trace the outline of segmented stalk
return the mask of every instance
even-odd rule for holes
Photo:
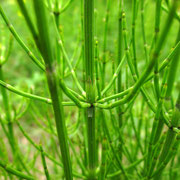
[[[177,71],[178,71],[178,67],[180,59],[179,56],[180,58],[180,53],[178,50],[177,52],[172,59],[171,64],[170,62],[169,68],[170,70],[169,71],[167,83],[168,84],[167,88],[166,97],[166,105],[168,109],[169,107],[169,105],[168,105],[171,100],[172,100],[172,96],[171,96],[174,85],[175,80]],[[179,30],[177,35],[176,42],[175,44],[180,43],[180,24],[179,26]]]
[[[176,132],[172,130],[174,129],[172,128],[178,127],[180,123],[180,92],[177,100],[177,101],[172,117],[172,122],[171,120],[172,127],[169,128],[167,134],[166,138],[161,154],[159,158],[159,161],[157,166],[159,167],[160,166],[165,162],[163,161],[168,159],[167,163],[168,162],[169,162],[170,157],[168,157],[171,150],[171,148],[173,149],[172,150],[177,148],[172,147],[173,145],[176,138]],[[162,170],[156,175],[155,179],[159,179],[161,175]],[[179,142],[176,145],[176,147],[179,143]]]
[[[11,167],[11,165],[6,164],[1,161],[0,160],[0,165],[3,169],[9,173],[14,175],[20,178],[21,178],[29,180],[34,180],[37,178],[30,176],[29,176]]]
[[[166,79],[167,81],[168,68],[166,68],[166,70],[164,74],[162,85],[162,88],[159,101],[157,106],[157,110],[156,111],[154,120],[152,129],[150,139],[149,147],[148,151],[147,164],[148,162],[147,167],[148,170],[150,165],[151,166],[152,159],[154,151],[154,147],[159,140],[159,138],[161,134],[164,123],[162,119],[162,108],[166,92],[167,88]]]
[[[161,6],[161,4],[162,0],[157,0],[156,3],[156,13],[155,17],[156,15],[155,22],[155,32],[153,41],[154,46],[156,46],[157,40],[159,35],[160,23]],[[154,71],[154,83],[155,89],[157,100],[159,100],[160,93],[159,86],[159,80],[158,65],[159,67],[158,59],[157,59],[155,64]]]
[[[175,139],[173,144],[170,149],[169,147],[168,150],[169,151],[167,155],[163,160],[160,166],[158,166],[157,170],[154,172],[150,178],[159,179],[162,173],[162,171],[167,165],[171,159],[175,156],[178,151],[178,147],[180,143],[180,136],[179,133],[176,137],[176,139]]]
[[[102,152],[101,161],[100,176],[100,180],[104,180],[106,177],[106,170],[107,166],[106,168],[107,164],[107,148],[108,150],[107,144],[107,140],[105,137],[102,141]]]
[[[30,58],[40,69],[44,71],[45,69],[44,64],[39,61],[30,50],[22,40],[15,30],[13,26],[9,21],[0,4],[0,13],[7,26],[14,37],[17,41],[27,54]]]
[[[91,104],[92,104],[91,107],[87,108],[86,116],[87,124],[88,147],[88,157],[89,179],[95,179],[96,174],[95,169],[96,171],[96,153],[97,149],[96,145],[95,126],[95,108],[94,108],[93,104],[95,100],[95,86],[94,67],[95,63],[94,62],[94,0],[84,0],[84,35],[85,47],[84,51],[85,55],[85,70],[86,74],[85,76],[86,90],[87,102]]]
[[[106,65],[107,62],[105,61],[107,61],[106,56],[107,45],[107,41],[108,25],[109,19],[110,3],[112,1],[108,0],[107,1],[106,10],[106,14],[104,20],[104,24],[105,22],[104,27],[104,32],[103,47],[103,57],[102,72],[102,77],[101,75],[102,81],[102,89],[104,88],[105,84],[106,67]]]
[[[167,133],[164,133],[159,140],[156,146],[155,147],[154,155],[152,156],[152,160],[148,173],[148,175],[146,176],[151,177],[152,174],[154,169],[155,169],[158,159],[164,143]]]
[[[47,180],[50,180],[50,178],[47,166],[45,158],[44,153],[42,146],[42,145],[39,146],[41,153],[41,157],[44,170],[46,177]]]
[[[55,62],[53,54],[52,49],[50,38],[49,29],[47,24],[47,20],[44,5],[42,0],[34,0],[34,6],[36,17],[37,25],[39,33],[39,37],[41,48],[42,55],[44,59],[46,66],[46,75],[48,83],[50,94],[51,94],[52,102],[54,113],[56,124],[57,131],[58,135],[58,139],[60,144],[60,148],[62,156],[62,159],[64,167],[64,171],[66,178],[66,179],[71,180],[73,179],[72,172],[72,168],[68,144],[67,131],[65,124],[64,117],[64,113],[62,103],[62,90],[58,88],[58,81],[56,71]]]
[[[132,9],[132,42],[133,56],[133,60],[134,68],[136,72],[137,76],[139,76],[137,65],[136,49],[136,18],[137,14],[138,6],[137,0],[133,0]]]
[[[141,0],[141,26],[143,39],[144,47],[145,56],[146,60],[146,65],[149,60],[148,49],[148,45],[146,39],[145,27],[144,14],[144,6],[145,0]]]
[[[149,63],[147,67],[140,77],[139,78],[135,84],[133,88],[126,97],[113,103],[108,104],[106,105],[102,105],[95,103],[94,105],[100,108],[113,108],[117,106],[121,105],[132,99],[137,92],[141,87],[144,82],[149,75],[153,68],[156,60],[159,55],[160,51],[169,31],[172,24],[172,20],[174,16],[176,8],[177,8],[177,1],[173,1],[173,5],[170,12],[165,25],[160,36],[157,44],[155,49],[154,50],[153,55],[152,55]],[[131,70],[133,76],[135,75],[131,61],[129,61],[129,66]],[[128,45],[126,48],[127,57],[127,59],[129,55]]]

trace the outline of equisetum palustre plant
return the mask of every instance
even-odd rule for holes
[[[69,180],[76,179],[101,179],[170,179],[174,180],[180,178],[180,154],[177,153],[180,140],[180,90],[177,77],[180,71],[178,68],[180,47],[180,17],[178,13],[179,0],[157,0],[153,2],[149,0],[134,0],[130,1],[116,0],[97,1],[91,0],[71,0],[67,1],[61,0],[16,0],[15,2],[21,14],[24,24],[28,28],[30,35],[28,34],[31,45],[27,44],[12,22],[5,5],[8,1],[0,1],[1,26],[0,41],[0,104],[0,179],[65,179]],[[35,95],[36,86],[28,90],[24,88],[10,85],[6,77],[11,68],[9,64],[13,57],[11,56],[15,42],[17,43],[16,54],[24,51],[28,56],[21,57],[21,61],[34,64],[35,71],[45,75],[46,79],[36,88],[40,89],[39,95]],[[73,9],[78,4],[78,15],[80,26],[69,24],[69,28],[77,28],[80,33],[71,59],[67,47],[66,37],[63,31],[63,17],[69,9]],[[115,18],[117,29],[112,31],[116,46],[110,55],[108,48],[110,18]],[[147,39],[146,16],[154,14],[153,27],[150,38]],[[97,23],[100,15],[97,4],[103,4],[104,25]],[[155,4],[154,12],[145,13],[149,2]],[[171,37],[173,45],[167,48],[166,44],[169,40],[170,32],[173,27],[175,33]],[[35,139],[32,133],[34,129],[39,129],[38,135]],[[112,8],[116,9],[116,16],[111,16]],[[132,8],[127,10],[129,2]],[[137,31],[141,32],[141,36],[137,36]],[[129,20],[126,15],[131,12]],[[98,35],[98,28],[102,30]],[[73,78],[68,80],[68,76]]]

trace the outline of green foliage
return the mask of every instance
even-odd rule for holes
[[[109,179],[168,179],[172,180],[179,179],[180,157],[178,150],[180,139],[180,93],[179,80],[180,29],[179,2],[175,0],[162,1],[138,0],[127,1],[119,0],[96,1],[92,0],[8,0],[0,2],[0,133],[0,179],[65,179],[69,180],[76,179],[102,180]]]

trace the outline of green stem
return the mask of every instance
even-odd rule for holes
[[[123,168],[126,170],[132,169],[133,168],[140,164],[146,157],[146,156],[145,154],[142,158],[134,162],[127,167]],[[109,178],[113,178],[115,176],[119,175],[123,173],[122,170],[120,170],[111,174],[108,174],[107,177]]]
[[[9,21],[0,4],[0,13],[7,26],[14,37],[22,48],[24,49],[27,54],[31,59],[40,69],[44,71],[45,69],[44,64],[41,63],[34,55],[30,50],[25,44],[15,30],[13,26]]]
[[[136,39],[135,37],[136,33],[135,35],[136,30],[135,32],[136,28],[136,16],[138,7],[137,4],[138,6],[137,0],[133,0],[132,11],[132,42],[133,56],[133,60],[134,68],[136,72],[137,76],[139,76],[137,65],[136,49]]]
[[[122,69],[123,64],[125,60],[125,56],[124,55],[116,70],[112,78],[108,84],[103,90],[101,93],[101,97],[102,96],[110,89],[117,78],[119,74],[121,69]]]
[[[172,148],[174,142],[177,134],[174,130],[173,132],[172,130],[174,127],[178,127],[180,123],[180,93],[179,93],[175,108],[172,116],[172,127],[168,129],[167,135],[166,138],[161,154],[159,158],[159,161],[157,166],[160,167],[162,165],[163,165],[164,160],[168,159],[167,163],[168,162],[169,162],[171,156],[168,158],[169,153],[172,152],[170,151],[176,148]],[[155,179],[160,179],[160,178],[162,171],[160,171],[155,177]]]
[[[123,32],[122,17],[122,0],[119,0],[119,5],[118,20],[118,49],[117,62],[118,66],[123,60],[122,56],[123,52]],[[117,93],[121,93],[122,91],[122,73],[120,69],[117,79]],[[122,107],[118,107],[117,109],[118,113],[119,125],[120,128],[122,125]]]
[[[157,40],[159,35],[160,27],[160,20],[161,8],[161,4],[162,0],[157,0],[156,3],[156,13],[155,24],[154,41],[153,39],[154,43],[154,46],[156,46]],[[154,74],[154,83],[155,89],[157,100],[159,100],[160,93],[159,84],[159,80],[158,65],[159,67],[158,58],[155,63],[154,72],[155,76]]]
[[[178,50],[177,52],[173,58],[170,65],[170,69],[169,71],[167,85],[168,83],[167,89],[166,96],[167,100],[169,97],[171,100],[171,95],[175,80],[179,63],[180,60],[179,55],[180,57],[180,53]],[[177,36],[176,43],[177,45],[177,43],[180,44],[180,24],[179,26],[179,30]]]
[[[112,103],[104,105],[99,105],[101,104],[95,103],[94,105],[100,108],[104,108],[107,109],[116,107],[120,105],[124,104],[132,99],[141,87],[151,72],[155,64],[155,62],[159,55],[161,48],[162,50],[162,46],[164,43],[171,26],[173,21],[172,21],[174,16],[177,4],[177,1],[174,1],[173,5],[171,9],[165,25],[163,30],[160,36],[155,49],[154,50],[153,55],[152,55],[149,63],[146,69],[145,70],[136,82],[133,88],[128,94],[127,96],[126,96],[122,99]],[[135,75],[132,69],[132,75]],[[134,67],[132,66],[130,65],[130,67]],[[124,14],[123,16],[125,16]]]
[[[107,41],[108,25],[109,19],[110,3],[112,1],[108,0],[107,0],[106,15],[104,21],[105,22],[104,27],[104,32],[103,47],[103,58],[102,73],[102,78],[101,76],[102,80],[102,89],[104,88],[105,84],[105,79],[106,63],[106,55]]]
[[[145,54],[146,62],[147,63],[149,59],[148,52],[148,46],[146,40],[145,26],[144,15],[144,4],[145,0],[141,0],[141,23],[142,33],[144,46],[144,50]]]
[[[42,50],[42,55],[44,58],[46,66],[46,75],[48,83],[49,89],[51,95],[53,108],[55,117],[57,131],[58,135],[58,139],[60,144],[60,148],[64,167],[64,172],[67,180],[71,180],[73,179],[72,170],[72,164],[71,164],[69,148],[68,143],[67,130],[65,125],[64,112],[62,104],[62,89],[59,89],[58,80],[57,76],[56,71],[57,70],[54,63],[54,59],[52,49],[47,21],[45,10],[45,8],[42,0],[34,0],[34,6],[39,34],[39,37]]]
[[[9,138],[10,136],[9,141],[9,142],[11,146],[13,152],[14,154],[15,148],[14,135],[12,123],[11,119],[11,115],[10,110],[9,101],[6,89],[2,88],[1,89],[2,96],[3,98],[3,102],[5,110],[6,115],[6,119],[8,123]],[[0,67],[0,81],[4,79],[3,74],[2,67]]]
[[[26,21],[28,28],[29,28],[32,35],[37,45],[37,46],[39,49],[40,51],[40,45],[38,39],[38,35],[33,24],[28,12],[27,9],[23,0],[17,0],[17,2],[24,17]]]
[[[94,62],[94,0],[84,0],[84,28],[85,52],[85,69],[86,73],[85,78],[86,88],[87,102],[93,104],[95,100],[95,86],[94,67],[95,63]],[[95,127],[95,109],[92,104],[91,108],[87,108],[86,118],[87,122],[88,145],[88,161],[89,175],[89,179],[94,179],[95,177],[96,163],[96,148]]]
[[[41,157],[44,170],[46,177],[47,180],[50,180],[50,178],[47,166],[44,153],[42,146],[42,145],[39,146],[41,153]]]
[[[25,174],[24,174],[21,172],[13,168],[9,165],[4,163],[1,161],[0,160],[0,165],[3,169],[9,173],[14,175],[20,178],[26,179],[29,180],[35,180],[35,177],[29,176]]]
[[[1,86],[12,92],[16,94],[27,98],[36,100],[44,102],[48,104],[52,104],[52,100],[51,99],[39,96],[29,93],[19,90],[9,84],[5,83],[5,82],[0,80],[0,86]],[[71,96],[74,98],[70,98],[75,102],[66,101],[68,102],[62,102],[62,105],[65,106],[73,106],[77,105],[81,107],[89,107],[90,105],[90,104],[83,102],[81,102],[71,94]],[[66,91],[64,90],[66,94],[70,96],[69,93],[69,92],[66,87],[62,85],[65,90],[66,88]]]

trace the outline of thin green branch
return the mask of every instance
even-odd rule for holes
[[[13,26],[8,19],[1,6],[0,4],[0,13],[8,28],[12,34],[19,44],[25,51],[30,58],[40,69],[44,71],[45,69],[44,63],[43,65],[34,55],[30,50],[25,44],[15,30]]]
[[[3,169],[9,173],[14,175],[20,178],[21,178],[29,180],[34,180],[37,178],[30,176],[29,176],[13,168],[9,165],[4,163],[0,160],[0,165]]]

